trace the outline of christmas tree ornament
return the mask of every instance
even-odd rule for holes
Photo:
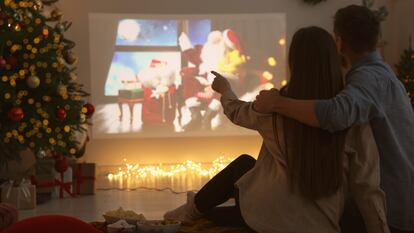
[[[26,9],[25,13],[26,17],[29,17],[27,18],[31,19],[33,18],[33,14],[28,10]]]
[[[67,89],[66,85],[60,84],[59,84],[57,88],[57,91],[58,95],[62,96],[66,96],[67,94]]]
[[[71,51],[68,51],[65,55],[65,59],[68,64],[71,65],[75,65],[73,64],[77,63],[78,59],[75,54]]]
[[[24,20],[24,15],[23,17],[24,13],[23,10],[20,9],[16,10],[16,11],[13,16],[15,20],[20,22]]]
[[[7,14],[5,12],[1,11],[1,8],[0,11],[0,19],[5,20],[3,19],[7,19]]]
[[[28,87],[33,89],[38,87],[40,85],[40,81],[39,77],[38,77],[34,75],[33,75],[29,77],[28,76],[26,83]]]
[[[93,113],[94,115],[95,109],[94,105],[90,104],[91,103],[87,103],[82,107],[86,108],[86,112],[85,114],[88,118],[92,117]]]
[[[71,72],[70,75],[70,80],[72,81],[76,81],[77,79],[77,74],[73,72]]]
[[[1,57],[0,58],[0,68],[5,68],[7,64],[7,63],[6,59],[5,59]]]
[[[10,120],[14,122],[20,122],[24,117],[24,112],[22,108],[18,107],[14,107],[9,110],[7,115]]]
[[[40,149],[36,155],[38,159],[44,159],[47,155],[46,151],[45,151],[41,149],[41,151]]]
[[[56,116],[61,120],[65,119],[67,117],[67,113],[65,109],[63,108],[58,108],[56,111]]]
[[[58,21],[61,21],[63,17],[63,12],[56,8],[51,12],[51,17],[54,19]]]
[[[64,33],[66,29],[64,24],[62,23],[58,23],[57,25],[56,23],[55,29],[62,34],[63,33]]]
[[[83,113],[81,113],[80,116],[80,121],[81,123],[85,123],[86,121],[86,115]]]
[[[38,10],[36,11],[41,11],[43,8],[43,2],[40,0],[35,0],[34,2],[33,9]]]
[[[69,167],[69,163],[66,157],[60,154],[57,154],[57,156],[55,152],[55,170],[60,173],[64,173]]]

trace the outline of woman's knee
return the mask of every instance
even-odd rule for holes
[[[255,163],[256,163],[256,159],[251,156],[246,154],[243,154],[239,156],[235,161],[236,162],[241,165],[241,166],[250,168],[254,167]]]

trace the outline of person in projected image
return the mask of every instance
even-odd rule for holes
[[[184,131],[217,129],[221,126],[220,115],[221,106],[217,94],[210,88],[215,76],[208,72],[212,70],[219,70],[225,73],[226,78],[239,85],[236,86],[242,86],[244,76],[242,71],[242,66],[246,61],[238,38],[233,30],[227,29],[222,32],[217,30],[210,32],[205,44],[193,46],[188,36],[183,32],[179,39],[180,47],[184,58],[190,63],[188,67],[184,67],[181,71],[182,83],[182,99],[183,104],[190,112],[189,121],[182,126]],[[218,116],[217,124],[214,126],[211,121]]]
[[[369,125],[356,126],[351,129],[334,133],[310,127],[278,114],[259,114],[253,107],[253,103],[239,100],[234,93],[228,81],[221,75],[215,72],[216,77],[211,88],[221,95],[221,102],[226,116],[236,125],[258,131],[264,141],[257,161],[249,155],[240,156],[214,177],[197,193],[188,192],[187,203],[165,214],[164,219],[179,220],[190,224],[195,222],[198,218],[205,217],[220,225],[243,227],[246,231],[265,232],[304,232],[327,233],[341,232],[340,221],[347,197],[352,197],[364,218],[367,231],[371,233],[389,232],[385,212],[385,196],[379,185],[379,160],[375,142]],[[282,94],[294,98],[329,98],[334,96],[345,87],[340,66],[341,62],[332,36],[326,30],[316,27],[301,28],[293,37],[289,53],[290,83]],[[228,207],[217,207],[231,198],[236,198],[236,205]]]

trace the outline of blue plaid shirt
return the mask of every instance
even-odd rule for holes
[[[346,77],[346,88],[332,99],[316,101],[316,113],[322,128],[331,131],[336,131],[344,129],[356,124],[360,124],[370,122],[380,154],[381,170],[381,186],[387,195],[388,221],[389,225],[400,230],[414,230],[414,113],[405,88],[388,65],[384,63],[378,53],[374,52],[355,64],[348,73]]]

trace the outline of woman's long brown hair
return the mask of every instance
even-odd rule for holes
[[[294,191],[299,191],[303,196],[315,200],[335,194],[343,183],[343,159],[346,131],[331,133],[327,131],[311,127],[289,118],[284,118],[284,131],[288,166],[291,186]],[[340,60],[335,43],[331,35],[323,29],[316,27],[310,27],[301,29],[295,33],[290,47],[289,56],[289,66],[291,75],[288,87],[284,95],[291,98],[298,99],[328,99],[333,97],[344,88],[344,84],[340,67]]]

